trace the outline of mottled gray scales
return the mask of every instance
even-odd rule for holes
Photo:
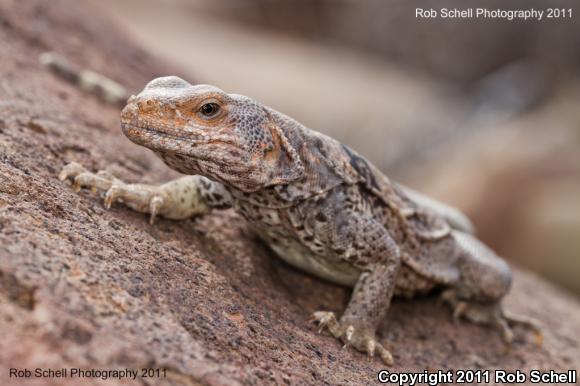
[[[312,319],[344,343],[372,356],[376,353],[387,365],[393,362],[392,354],[375,338],[376,327],[387,312],[394,294],[408,297],[427,292],[436,287],[446,287],[442,297],[454,308],[454,316],[496,326],[506,341],[511,342],[513,335],[510,325],[521,324],[538,331],[533,323],[523,318],[510,316],[503,311],[500,301],[510,289],[511,275],[508,265],[474,237],[471,223],[460,211],[392,182],[364,157],[334,139],[309,129],[292,119],[247,97],[228,93],[210,85],[191,85],[182,79],[172,76],[152,80],[139,95],[130,97],[121,119],[123,133],[133,142],[151,149],[170,167],[188,176],[157,186],[126,183],[105,172],[94,174],[73,163],[64,168],[59,177],[73,179],[76,188],[87,186],[105,193],[107,207],[117,200],[139,211],[169,218],[180,219],[203,214],[214,208],[232,207],[252,225],[256,232],[280,258],[301,269],[328,280],[355,288],[349,303],[340,319],[328,311],[315,312]]]

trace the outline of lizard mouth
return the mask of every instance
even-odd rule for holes
[[[217,144],[226,144],[241,149],[241,146],[230,137],[222,134],[210,136],[202,133],[184,133],[182,136],[174,133],[169,133],[152,125],[137,125],[133,123],[123,122],[121,124],[123,132],[130,140],[140,145],[147,147],[154,147],[160,150],[168,150],[164,147],[168,145],[170,141],[176,142],[181,148]]]

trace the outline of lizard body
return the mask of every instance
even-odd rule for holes
[[[106,191],[106,206],[118,199],[137,210],[176,219],[202,214],[214,208],[232,207],[250,223],[259,235],[278,256],[295,266],[325,279],[354,288],[348,307],[340,318],[327,311],[315,312],[313,319],[347,344],[372,356],[376,351],[387,365],[393,362],[391,354],[375,338],[375,328],[387,311],[393,294],[410,297],[437,287],[447,288],[442,297],[453,306],[455,316],[499,327],[505,340],[512,341],[510,325],[520,323],[536,329],[530,321],[506,314],[499,303],[511,286],[511,273],[507,264],[473,236],[470,221],[457,210],[391,181],[366,159],[334,139],[309,129],[292,119],[245,96],[226,93],[212,86],[202,85],[193,86],[178,77],[163,77],[151,81],[139,95],[131,97],[123,111],[121,121],[124,134],[132,141],[153,150],[170,167],[189,176],[158,186],[126,184],[105,172],[93,174],[74,163],[65,166],[60,178],[74,177],[75,187],[87,186]]]

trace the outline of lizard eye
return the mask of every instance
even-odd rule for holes
[[[202,115],[208,118],[214,117],[220,110],[220,106],[216,103],[211,102],[213,103],[206,103],[201,106],[199,110]]]

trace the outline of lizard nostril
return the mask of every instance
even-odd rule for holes
[[[145,112],[149,111],[153,109],[155,105],[155,103],[153,100],[149,99],[145,99],[145,100],[138,101],[137,104],[140,110],[144,112]]]

